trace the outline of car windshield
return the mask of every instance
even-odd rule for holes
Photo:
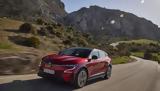
[[[86,49],[76,48],[74,49],[67,49],[60,52],[59,55],[65,55],[79,57],[86,58],[90,55],[91,51],[90,49]]]

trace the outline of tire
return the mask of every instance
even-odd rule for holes
[[[107,71],[105,73],[104,79],[109,79],[111,76],[112,71],[112,67],[113,66],[109,65]]]
[[[74,84],[76,89],[77,88],[81,88],[85,86],[87,82],[88,76],[87,71],[85,69],[81,69],[76,76],[75,79]]]

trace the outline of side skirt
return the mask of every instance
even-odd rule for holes
[[[105,76],[105,72],[100,72],[102,73],[98,73],[96,74],[91,76],[88,80],[89,81],[94,79],[101,78]]]

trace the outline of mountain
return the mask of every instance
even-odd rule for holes
[[[42,18],[48,21],[52,20],[56,20],[66,15],[66,11],[64,9],[64,3],[61,2],[61,0],[0,0],[0,17],[7,17],[15,19],[27,20],[31,20],[32,21],[38,18]]]
[[[115,40],[132,39],[139,39],[144,38],[149,39],[156,40],[160,39],[160,30],[157,25],[153,24],[152,22],[147,20],[143,18],[137,17],[137,16],[130,13],[125,12],[118,10],[114,10],[103,8],[96,6],[92,6],[88,8],[82,8],[79,10],[71,13],[67,15],[64,19],[66,25],[68,26],[72,26],[76,29],[83,32],[88,33],[89,33],[94,36],[95,39],[97,40],[101,40],[102,42],[110,40]]]
[[[53,20],[64,23],[67,26],[72,26],[77,30],[82,32],[91,34],[94,38],[95,39],[99,41],[108,41],[112,40],[112,41],[116,40],[116,41],[120,40],[129,39],[149,39],[156,40],[160,39],[160,30],[157,25],[153,24],[152,22],[147,20],[143,18],[137,17],[137,16],[130,13],[124,12],[119,10],[115,10],[103,8],[96,6],[92,6],[88,8],[83,8],[77,11],[67,14],[67,13],[64,8],[66,8],[65,7],[64,3],[59,0],[0,0],[0,17],[4,17],[9,18],[16,19],[24,21],[34,21],[40,18],[46,21],[53,21]]]

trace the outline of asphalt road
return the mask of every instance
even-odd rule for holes
[[[11,76],[0,76],[0,91],[160,91],[160,65],[158,65],[158,63],[146,60],[140,59],[141,58],[136,58],[138,61],[131,63],[119,65],[114,65],[113,68],[113,73],[111,79],[107,80],[97,79],[88,83],[88,85],[80,89],[75,89],[71,86],[65,83],[55,81],[47,80],[43,79],[39,77],[38,78],[36,74],[31,75],[27,75]]]

